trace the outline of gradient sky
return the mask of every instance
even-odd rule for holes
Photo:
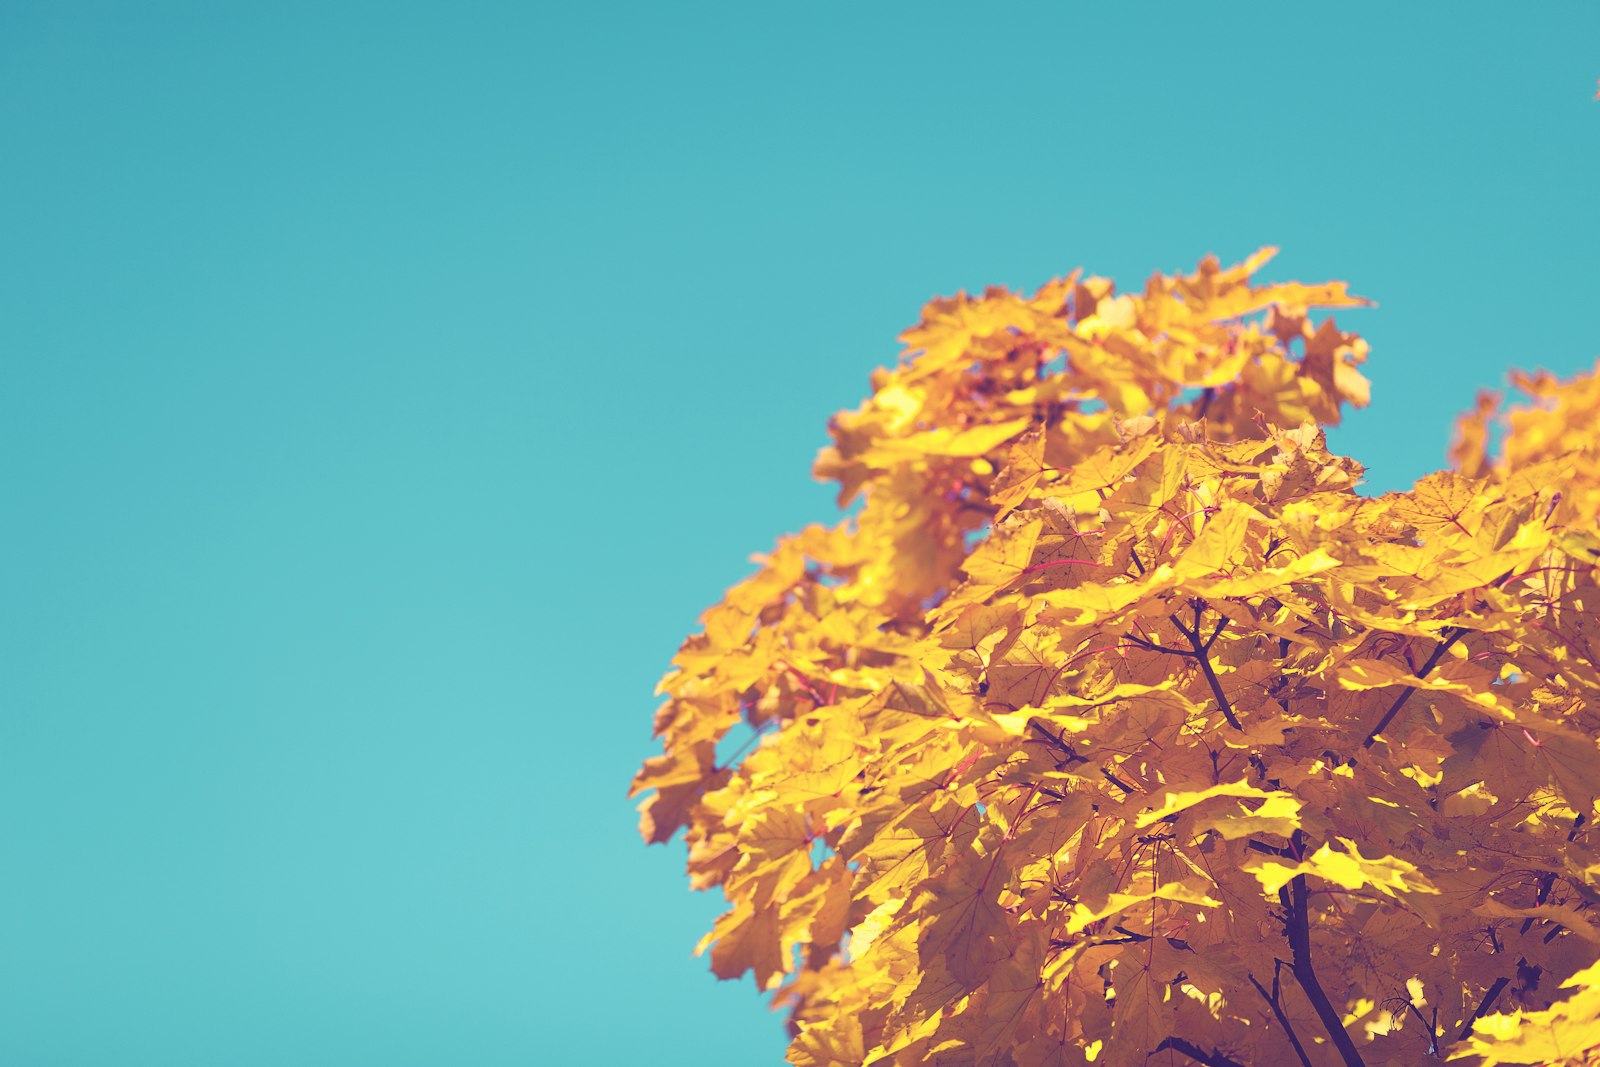
[[[831,493],[807,476],[831,412],[855,405],[927,298],[992,284],[1032,287],[1079,264],[1137,288],[1148,274],[1281,244],[1270,279],[1344,279],[1381,306],[1339,318],[1371,339],[1375,402],[1332,439],[1369,465],[1372,491],[1399,488],[1441,463],[1453,416],[1514,364],[1575,373],[1600,355],[1595,313],[1600,247],[1600,4],[1098,4],[123,3],[0,4],[0,812],[0,1063],[36,1066],[776,1065],[786,1038],[748,981],[718,984],[690,952],[717,905],[685,890],[682,846],[644,848],[624,789],[651,742],[652,686],[695,619],[777,534],[832,516]]]

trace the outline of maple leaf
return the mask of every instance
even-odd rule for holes
[[[1310,874],[1346,889],[1372,888],[1390,897],[1400,898],[1402,894],[1423,893],[1435,894],[1439,892],[1413,864],[1395,857],[1368,858],[1362,855],[1356,842],[1340,837],[1344,850],[1339,852],[1325,842],[1311,857],[1292,866],[1273,861],[1257,862],[1250,867],[1268,893],[1275,893],[1297,875]]]
[[[1162,808],[1139,815],[1135,825],[1141,829],[1163,822],[1176,822],[1177,818],[1204,802],[1216,798],[1257,799],[1262,802],[1252,809],[1240,803],[1233,810],[1209,811],[1206,815],[1192,816],[1187,821],[1196,830],[1215,830],[1225,839],[1231,840],[1261,833],[1285,837],[1300,827],[1299,814],[1303,802],[1287,792],[1262,790],[1243,781],[1215,785],[1202,790],[1169,794]]]

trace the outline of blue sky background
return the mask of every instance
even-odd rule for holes
[[[1600,6],[1591,2],[1284,5],[929,4],[9,3],[0,6],[0,789],[0,1062],[22,1065],[754,1065],[780,1062],[785,1037],[748,982],[717,984],[689,951],[717,908],[684,888],[681,845],[646,850],[623,791],[650,744],[651,687],[696,617],[780,533],[831,515],[831,493],[807,477],[829,413],[855,403],[927,298],[993,283],[1032,287],[1079,264],[1126,283],[1281,244],[1269,278],[1346,279],[1382,307],[1340,318],[1371,338],[1376,401],[1333,440],[1369,464],[1374,491],[1398,488],[1441,462],[1452,418],[1512,363],[1572,372],[1593,365],[1600,200]]]

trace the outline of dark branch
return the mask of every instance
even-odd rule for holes
[[[1339,1014],[1320,985],[1312,965],[1309,925],[1308,894],[1305,875],[1296,875],[1279,894],[1287,916],[1286,930],[1293,954],[1292,971],[1347,1067],[1365,1067],[1364,1061],[1344,1027]],[[1300,831],[1295,831],[1295,839],[1300,838]]]
[[[1136,790],[1115,776],[1108,770],[1102,768],[1101,773],[1107,780],[1128,794],[1132,794]]]
[[[1540,878],[1539,889],[1536,899],[1535,906],[1546,904],[1556,876],[1553,872],[1547,872]],[[1585,821],[1584,813],[1578,813],[1575,818],[1566,840],[1569,844],[1574,841]],[[1527,934],[1536,919],[1529,917],[1524,920],[1520,930],[1520,934]]]
[[[1209,661],[1208,652],[1211,644],[1222,631],[1222,625],[1226,623],[1225,618],[1210,639],[1205,641],[1201,640],[1199,618],[1201,610],[1198,601],[1195,606],[1196,622],[1192,629],[1187,627],[1174,615],[1170,616],[1171,620],[1192,647],[1192,657],[1198,662],[1221,711],[1229,725],[1242,732],[1242,726],[1236,716]]]
[[[1419,1021],[1420,1024],[1428,1028],[1429,1047],[1428,1051],[1430,1055],[1436,1055],[1438,1050],[1437,1031],[1435,1024],[1422,1015],[1421,1011],[1415,1004],[1408,1001],[1407,1006]],[[1436,1022],[1437,1012],[1435,1008],[1434,1014]]]
[[[1168,1049],[1173,1049],[1208,1067],[1246,1067],[1237,1061],[1215,1050],[1207,1051],[1181,1038],[1175,1037],[1167,1037],[1152,1051],[1152,1055]]]
[[[1229,620],[1226,616],[1222,616],[1219,620],[1215,628],[1209,638],[1204,642],[1203,649],[1208,652],[1228,624]]]
[[[1065,742],[1063,738],[1050,734],[1038,720],[1030,720],[1029,726],[1038,733],[1045,742],[1063,754],[1069,764],[1089,762],[1088,758],[1077,753],[1072,745]]]
[[[1275,967],[1272,991],[1270,995],[1262,985],[1254,978],[1253,974],[1247,974],[1247,978],[1270,1007],[1286,1034],[1303,1067],[1314,1067],[1300,1041],[1291,1023],[1282,1008],[1279,998],[1280,989],[1277,971],[1282,961],[1275,961]]]
[[[1415,670],[1415,675],[1419,680],[1427,676],[1453,644],[1468,631],[1463,627],[1452,627],[1447,632],[1447,637],[1440,642],[1423,666]],[[1390,723],[1406,703],[1416,690],[1412,687],[1408,687],[1400,694],[1363,741],[1363,747],[1369,748],[1374,744],[1377,737]]]
[[[1116,932],[1124,936],[1116,938],[1103,939],[1093,943],[1097,945],[1106,945],[1147,942],[1151,940],[1150,936],[1131,931],[1120,925],[1111,928]]]
[[[1129,632],[1124,638],[1137,646],[1148,651],[1174,655],[1186,658],[1193,658],[1193,651],[1168,647]]]
[[[1464,1024],[1456,1040],[1464,1040],[1471,1032],[1476,1021],[1487,1013],[1492,1007],[1497,998],[1509,983],[1509,978],[1501,977],[1496,979],[1486,992],[1473,1014]]]
[[[1555,880],[1555,873],[1547,872],[1541,876],[1534,907],[1543,906],[1547,901]],[[1530,916],[1523,921],[1519,932],[1524,935],[1528,933],[1536,919]]]

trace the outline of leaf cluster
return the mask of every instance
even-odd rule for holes
[[[1360,495],[1361,465],[1329,452],[1322,429],[1368,399],[1364,342],[1314,311],[1365,304],[1342,285],[1255,284],[1267,248],[1234,268],[1208,258],[1189,276],[1154,276],[1138,295],[1076,272],[1027,296],[996,289],[928,304],[898,368],[876,372],[870,400],[836,417],[815,471],[862,505],[854,519],[786,538],[713,608],[676,656],[654,724],[664,748],[635,778],[647,841],[686,831],[691,885],[721,888],[730,906],[700,943],[720,978],[749,974],[791,1012],[794,1066],[1226,1064],[1600,1063],[1600,859],[1592,832],[1600,790],[1600,377],[1519,376],[1530,402],[1504,413],[1489,396],[1462,422],[1449,469],[1382,498]],[[1501,455],[1488,447],[1497,421],[1506,431]]]

